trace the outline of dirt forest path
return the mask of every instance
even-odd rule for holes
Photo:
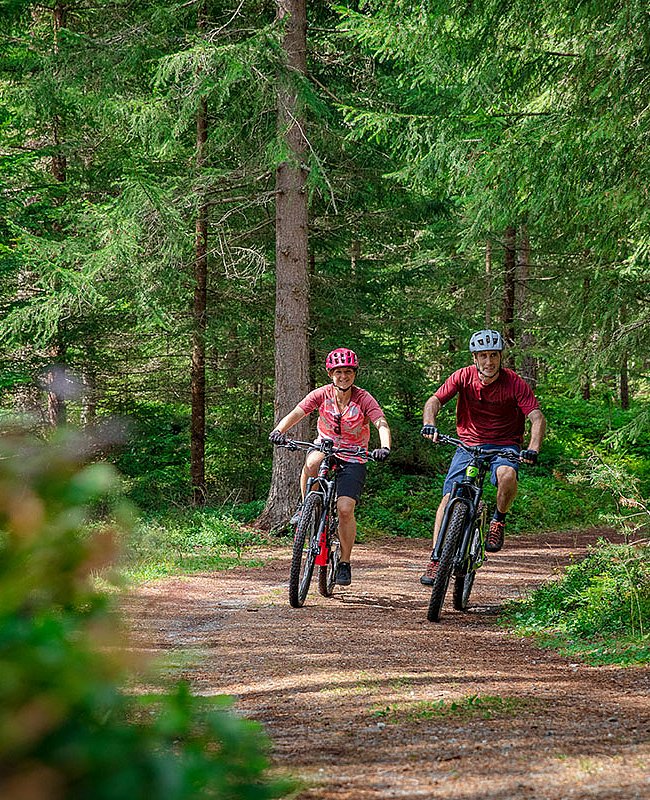
[[[353,584],[327,600],[312,586],[304,609],[292,610],[285,599],[290,551],[285,547],[264,549],[265,567],[155,581],[140,587],[124,604],[135,647],[149,654],[169,655],[198,694],[232,694],[237,712],[260,721],[273,741],[273,764],[305,781],[299,800],[379,800],[384,798],[541,799],[630,800],[650,797],[650,670],[643,668],[593,667],[572,661],[506,633],[495,621],[500,604],[546,579],[597,538],[596,532],[510,539],[502,553],[492,557],[478,576],[468,614],[446,609],[441,624],[426,622],[427,592],[417,583],[428,544],[418,540],[390,539],[357,545],[353,554]]]

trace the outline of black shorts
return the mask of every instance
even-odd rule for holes
[[[349,462],[336,459],[338,476],[337,481],[337,496],[342,496],[349,497],[358,502],[362,492],[366,478],[367,468],[366,464],[362,463]]]

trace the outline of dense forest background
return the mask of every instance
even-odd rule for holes
[[[97,442],[102,454],[117,462],[132,497],[145,509],[174,505],[264,504],[272,478],[269,433],[283,403],[295,403],[299,371],[308,369],[308,387],[325,382],[324,355],[341,344],[357,351],[362,367],[357,381],[381,401],[394,433],[394,454],[386,471],[375,470],[370,489],[378,494],[402,480],[405,495],[440,470],[446,458],[418,438],[422,404],[448,372],[467,363],[469,333],[487,325],[501,329],[509,340],[508,361],[534,385],[550,423],[542,475],[565,502],[577,472],[619,499],[648,496],[649,207],[650,27],[646,3],[501,0],[414,4],[396,0],[345,3],[307,2],[305,69],[297,69],[287,49],[286,27],[297,18],[300,3],[204,1],[162,4],[145,0],[34,3],[11,0],[2,4],[0,154],[3,178],[0,193],[0,403],[8,417],[20,413],[41,433],[71,423],[94,431],[114,420]],[[278,176],[286,163],[301,171],[309,216],[305,269],[309,287],[297,310],[307,326],[308,364],[290,350],[281,354],[289,375],[278,381],[278,282],[281,278],[276,219]],[[300,160],[287,132],[295,122],[303,137]]]

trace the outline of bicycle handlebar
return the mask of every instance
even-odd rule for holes
[[[449,444],[460,448],[473,455],[496,457],[500,457],[515,463],[524,463],[518,453],[514,453],[509,450],[489,450],[480,446],[471,446],[466,444],[459,439],[438,432],[437,442],[445,444]]]
[[[372,456],[371,452],[361,447],[335,447],[332,439],[324,439],[318,443],[287,439],[284,443],[275,445],[283,447],[292,451],[301,450],[317,450],[328,455],[334,455],[341,454],[357,456],[361,457],[369,461],[377,461]]]

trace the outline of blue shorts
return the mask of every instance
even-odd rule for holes
[[[450,493],[454,482],[460,482],[464,476],[467,464],[471,461],[471,455],[459,447],[453,457],[446,477],[443,486],[443,496]],[[499,466],[504,465],[513,468],[518,476],[518,464],[510,461],[504,458],[496,458],[492,460],[490,467],[491,471],[491,483],[495,486],[497,485],[496,472]],[[481,447],[487,450],[507,450],[516,453],[520,453],[520,448],[516,446],[492,445],[481,445]]]

